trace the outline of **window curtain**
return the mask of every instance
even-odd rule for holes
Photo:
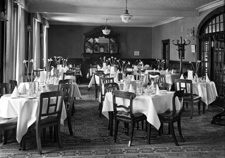
[[[42,24],[43,30],[43,39],[42,43],[43,47],[42,50],[43,48],[43,67],[46,67],[46,65],[48,61],[48,32],[49,24],[47,20],[45,19],[43,19],[43,26]]]
[[[25,11],[22,6],[17,3],[15,3],[12,1],[8,1],[8,5],[7,9],[8,15],[8,19],[9,19],[6,25],[6,50],[4,68],[4,82],[8,82],[11,79],[17,80],[18,84],[19,83],[23,81],[24,71],[24,67],[23,62],[25,55]]]
[[[41,60],[40,57],[41,57],[40,53],[41,55],[40,39],[40,30],[41,18],[39,14],[38,13],[34,13],[33,16],[33,57],[35,62],[34,65],[34,70],[38,69],[39,67],[40,69],[40,64]]]

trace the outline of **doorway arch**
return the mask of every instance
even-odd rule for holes
[[[224,7],[220,7],[209,13],[201,22],[198,27],[198,32],[197,32],[199,39],[199,59],[202,61],[201,66],[201,75],[204,76],[207,74],[211,80],[215,82],[217,89],[219,95],[225,94],[225,43],[224,45],[225,41],[224,42],[225,36],[225,18]]]

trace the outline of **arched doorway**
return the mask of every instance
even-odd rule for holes
[[[199,32],[198,31],[199,39],[199,58],[202,62],[201,67],[201,73],[203,77],[206,74],[215,82],[217,89],[219,95],[225,94],[225,41],[225,18],[224,7],[220,7],[210,13],[203,19],[198,28]]]

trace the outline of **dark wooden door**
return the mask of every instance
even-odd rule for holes
[[[168,39],[166,40],[162,40],[162,57],[165,61],[164,69],[169,69],[170,54],[170,40]]]

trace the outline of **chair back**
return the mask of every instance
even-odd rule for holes
[[[74,101],[74,86],[71,84],[59,84],[59,90],[64,92],[65,94],[64,98],[64,102],[66,106],[67,111],[72,114],[72,110],[73,106],[72,108]]]
[[[17,85],[17,81],[15,80],[9,80],[10,88],[10,92],[12,93],[14,89]]]
[[[190,99],[193,100],[193,89],[192,80],[184,79],[175,79],[174,85],[175,83],[175,89],[176,91],[183,90],[184,90],[184,96],[190,96]]]
[[[98,86],[100,83],[100,77],[104,77],[104,71],[101,71],[99,70],[94,73],[95,86]]]
[[[148,72],[148,78],[150,83],[152,84],[152,82],[158,84],[159,83],[160,73],[158,72]]]
[[[60,90],[59,85],[62,84],[72,84],[73,80],[71,79],[66,79],[62,80],[59,80],[58,86],[58,90]]]
[[[63,102],[65,94],[65,92],[61,91],[53,91],[49,92],[44,92],[40,94],[40,104],[39,108],[38,119],[36,121],[36,126],[38,129],[41,125],[41,121],[45,118],[54,117],[55,122],[60,122],[61,115]]]
[[[75,77],[76,76],[74,71],[68,70],[64,73],[63,74],[63,79],[65,79],[65,76],[74,76]]]
[[[134,118],[133,111],[133,100],[136,96],[136,94],[131,92],[121,91],[117,90],[113,90],[115,91],[112,91],[113,99],[114,118],[117,119],[118,119],[119,116],[119,119],[132,119]],[[124,99],[123,101],[119,103],[117,101],[120,99]],[[127,100],[129,104],[127,105],[125,105],[126,101]],[[121,115],[120,116],[121,110],[123,114]]]
[[[0,83],[0,97],[5,94],[8,94],[9,93],[9,89],[10,89],[9,83]]]
[[[76,65],[75,70],[75,74],[76,76],[80,76],[81,74],[81,65],[79,64],[80,65]]]
[[[112,92],[114,90],[119,90],[119,85],[117,83],[113,82],[114,83],[105,83],[104,86],[104,93],[106,94],[108,92]]]

